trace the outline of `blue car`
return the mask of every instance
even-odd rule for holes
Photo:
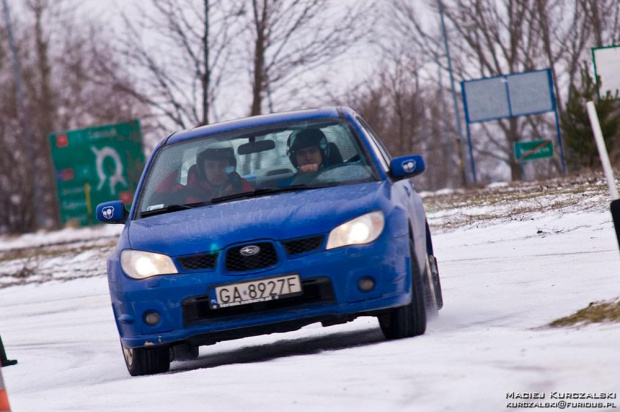
[[[399,339],[424,334],[428,319],[443,306],[440,281],[423,204],[410,179],[426,170],[422,156],[414,155],[392,158],[376,135],[356,112],[340,107],[265,115],[205,126],[172,134],[159,143],[145,166],[130,212],[120,200],[97,205],[97,217],[101,222],[125,224],[116,249],[108,261],[108,280],[113,310],[128,371],[132,376],[168,372],[172,360],[197,359],[199,346],[256,335],[292,331],[319,321],[325,326],[345,323],[361,316],[375,316],[386,339]]]

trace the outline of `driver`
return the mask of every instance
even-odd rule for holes
[[[325,166],[328,158],[328,143],[325,135],[320,129],[306,129],[301,131],[292,133],[287,142],[288,148],[288,155],[291,162],[296,169],[301,173],[317,172]]]
[[[219,197],[241,193],[250,192],[254,190],[251,184],[240,176],[236,171],[237,161],[232,147],[226,147],[222,148],[208,148],[198,153],[196,161],[197,171],[197,175],[195,179],[189,179],[187,188],[191,190],[188,196],[187,203],[206,201]]]

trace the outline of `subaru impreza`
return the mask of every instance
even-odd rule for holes
[[[199,346],[256,335],[293,331],[315,322],[328,326],[349,322],[360,316],[375,316],[386,339],[400,339],[424,334],[428,318],[436,314],[443,304],[439,275],[423,204],[411,179],[425,170],[424,159],[418,155],[392,157],[376,134],[358,114],[349,108],[336,107],[251,117],[177,132],[161,140],[148,160],[131,206],[113,200],[97,206],[97,217],[101,222],[125,224],[118,244],[107,265],[111,302],[127,369],[132,376],[167,372],[173,360],[197,359]]]

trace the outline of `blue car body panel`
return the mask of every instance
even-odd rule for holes
[[[176,212],[133,221],[130,225],[129,243],[132,249],[157,252],[173,256],[177,255],[197,253],[213,249],[218,250],[227,245],[265,238],[268,232],[270,238],[283,240],[318,234],[326,234],[335,227],[365,213],[385,208],[388,213],[390,192],[385,182],[377,183],[369,183],[341,186],[245,199]],[[406,225],[394,229],[400,237],[407,234]],[[174,231],[165,230],[174,226]]]
[[[427,251],[426,220],[422,202],[410,180],[393,180],[379,164],[379,154],[374,151],[366,132],[356,119],[358,115],[350,109],[325,109],[264,116],[212,125],[177,133],[161,141],[148,161],[138,188],[139,194],[155,157],[162,147],[199,137],[252,127],[297,121],[336,118],[345,119],[351,126],[377,166],[379,181],[280,193],[266,196],[245,198],[138,219],[135,201],[113,256],[108,259],[108,280],[114,314],[123,345],[127,348],[172,344],[183,341],[206,345],[224,339],[276,331],[293,329],[313,321],[330,322],[383,311],[411,302],[411,264],[417,264],[422,271]],[[208,303],[215,287],[233,283],[272,277],[296,273],[308,287],[331,287],[329,299],[305,300],[263,310],[210,310]],[[344,223],[372,211],[383,211],[386,226],[377,240],[365,245],[347,246],[329,250],[325,248],[330,231]],[[179,270],[178,274],[156,276],[142,280],[130,279],[121,269],[120,254],[126,248],[169,255]],[[228,272],[224,257],[231,248],[258,243],[272,245],[278,261],[269,267],[247,271]],[[218,254],[213,268],[187,269],[180,263],[182,259],[206,253]],[[320,237],[320,247],[294,255],[287,249],[287,241]],[[377,287],[365,293],[357,286],[360,279],[370,277],[375,281]],[[162,317],[155,326],[144,322],[145,314],[156,311]],[[415,256],[410,255],[412,241]]]

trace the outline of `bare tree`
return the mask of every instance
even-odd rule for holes
[[[620,3],[615,0],[536,0],[531,13],[531,19],[537,23],[537,31],[542,41],[542,47],[547,65],[552,70],[560,114],[564,114],[565,106],[564,101],[568,94],[568,89],[580,80],[580,66],[582,61],[589,57],[591,47],[610,45],[615,44],[620,38]]]
[[[135,97],[137,85],[131,75],[122,64],[122,58],[117,54],[111,43],[112,39],[107,38],[105,30],[97,26],[85,27],[69,29],[62,48],[53,61],[56,72],[54,86],[55,101],[57,105],[56,116],[56,130],[66,130],[87,127],[99,124],[124,122],[141,118],[143,127],[151,127],[151,109]],[[98,64],[103,60],[107,62],[105,66]]]
[[[410,74],[426,90],[424,96],[424,105],[427,109],[424,129],[425,137],[430,143],[426,149],[433,152],[431,157],[443,166],[441,174],[434,170],[433,185],[437,184],[450,187],[466,184],[462,145],[455,120],[460,114],[454,112],[452,101],[446,94],[451,90],[446,81],[448,77],[448,61],[446,57],[445,45],[439,30],[439,22],[437,18],[435,30],[428,30],[429,21],[433,21],[431,10],[426,14],[421,14],[419,4],[408,0],[391,0],[385,12],[384,24],[387,35],[382,43],[383,54],[390,62],[399,59],[408,61]],[[458,54],[452,58],[452,64],[458,72],[462,72],[463,60]],[[437,1],[433,7],[438,5]]]
[[[142,20],[135,22],[123,14],[125,30],[119,40],[126,62],[133,70],[141,86],[138,90],[124,90],[151,107],[160,117],[160,126],[167,128],[163,123],[171,121],[176,127],[185,128],[192,126],[208,124],[214,112],[214,104],[232,52],[231,44],[237,35],[235,21],[244,13],[243,2],[218,0],[151,0],[149,11],[141,10]],[[115,84],[119,79],[114,76],[115,71],[101,59],[99,67],[108,67],[109,76]],[[150,44],[145,33],[153,40]]]
[[[563,114],[569,87],[579,79],[579,63],[589,55],[589,48],[595,45],[612,44],[620,38],[620,3],[616,0],[443,0],[445,13],[450,29],[456,77],[463,80],[547,68],[551,68],[559,113]],[[512,179],[520,179],[522,170],[512,154],[512,147],[515,142],[554,135],[554,121],[543,116],[503,120],[492,124],[476,126],[474,140],[475,152],[509,165]],[[415,45],[414,50],[432,58],[445,68],[438,51],[440,38],[437,26],[428,26],[410,0],[392,0],[391,22],[396,34]],[[429,0],[430,10],[438,14],[437,1]],[[552,162],[556,174],[560,169],[559,158],[554,158]]]
[[[338,6],[334,0],[295,0],[286,2],[275,0],[252,0],[252,4],[250,29],[253,41],[251,78],[252,92],[251,115],[263,114],[265,98],[269,101],[270,111],[272,111],[271,95],[274,91],[283,89],[293,81],[297,81],[299,76],[323,65],[341,55],[353,46],[364,34],[363,30],[365,26],[362,12],[365,2],[359,1],[351,7]]]
[[[73,8],[75,1],[28,0],[25,7],[13,25],[29,115],[29,127],[34,138],[34,151],[26,151],[24,135],[17,111],[16,84],[5,43],[5,28],[0,24],[2,32],[0,47],[0,87],[7,92],[0,101],[0,144],[7,149],[0,152],[0,233],[8,232],[15,233],[37,229],[36,211],[44,216],[43,226],[49,227],[59,222],[55,182],[56,178],[51,162],[48,140],[50,134],[57,131],[143,117],[148,111],[120,89],[130,89],[131,85],[127,82],[117,88],[113,85],[103,85],[93,79],[95,48],[105,49],[106,39],[101,30],[95,30],[93,24],[79,19]],[[35,178],[39,184],[40,192],[35,196],[32,183]],[[108,53],[108,61],[114,62],[116,57]]]
[[[0,232],[12,232],[36,229],[35,208],[33,204],[35,177],[33,171],[36,160],[35,144],[31,139],[28,111],[23,84],[23,62],[27,56],[23,48],[18,46],[23,42],[21,30],[17,34],[14,28],[19,27],[11,17],[8,4],[3,2],[2,36],[0,38],[8,40],[7,44],[0,44],[0,87],[7,92],[1,100],[0,109],[0,143],[5,149],[0,157],[0,193],[3,200],[3,207],[0,213]]]
[[[48,135],[55,130],[54,112],[56,107],[55,97],[52,90],[50,44],[50,34],[44,29],[45,21],[54,20],[54,16],[47,16],[62,8],[62,2],[56,2],[55,9],[51,6],[49,0],[28,0],[26,4],[27,10],[32,14],[34,21],[33,27],[34,35],[34,50],[32,72],[33,78],[30,83],[29,93],[31,97],[31,113],[33,132],[33,139],[35,143],[35,156],[32,160],[39,190],[39,198],[37,204],[41,214],[45,217],[45,227],[58,227],[60,223],[59,218],[60,214],[56,194],[56,180],[49,147]]]
[[[612,45],[620,43],[620,3],[615,0],[579,0],[578,3],[586,21],[591,28],[594,42],[594,46],[603,46]]]
[[[451,29],[451,45],[453,58],[453,66],[457,79],[466,79],[482,77],[490,77],[502,74],[531,70],[535,68],[538,57],[535,51],[539,44],[534,25],[530,18],[533,0],[516,0],[498,3],[494,0],[455,0],[444,2],[444,13]],[[415,46],[414,50],[426,54],[443,69],[447,69],[447,63],[443,56],[443,46],[438,23],[431,27],[427,24],[422,24],[422,17],[413,6],[412,2],[405,0],[393,0],[390,22],[396,36],[404,41],[409,41]],[[513,178],[520,178],[520,168],[511,154],[512,144],[520,139],[520,131],[524,128],[520,119],[510,119],[505,121],[500,121],[492,132],[486,133],[487,127],[476,128],[480,132],[485,132],[484,138],[475,138],[474,143],[478,153],[486,154],[510,166]],[[438,13],[437,2],[431,2],[431,11]],[[439,83],[440,88],[446,87]]]
[[[420,189],[437,189],[453,185],[455,175],[456,161],[451,151],[447,151],[444,142],[440,139],[446,114],[437,95],[437,89],[421,85],[417,78],[418,69],[400,60],[389,62],[384,58],[384,63],[372,76],[335,102],[349,105],[359,112],[378,135],[393,156],[415,153],[423,154],[429,164],[443,166],[429,168],[428,172],[415,180]]]

